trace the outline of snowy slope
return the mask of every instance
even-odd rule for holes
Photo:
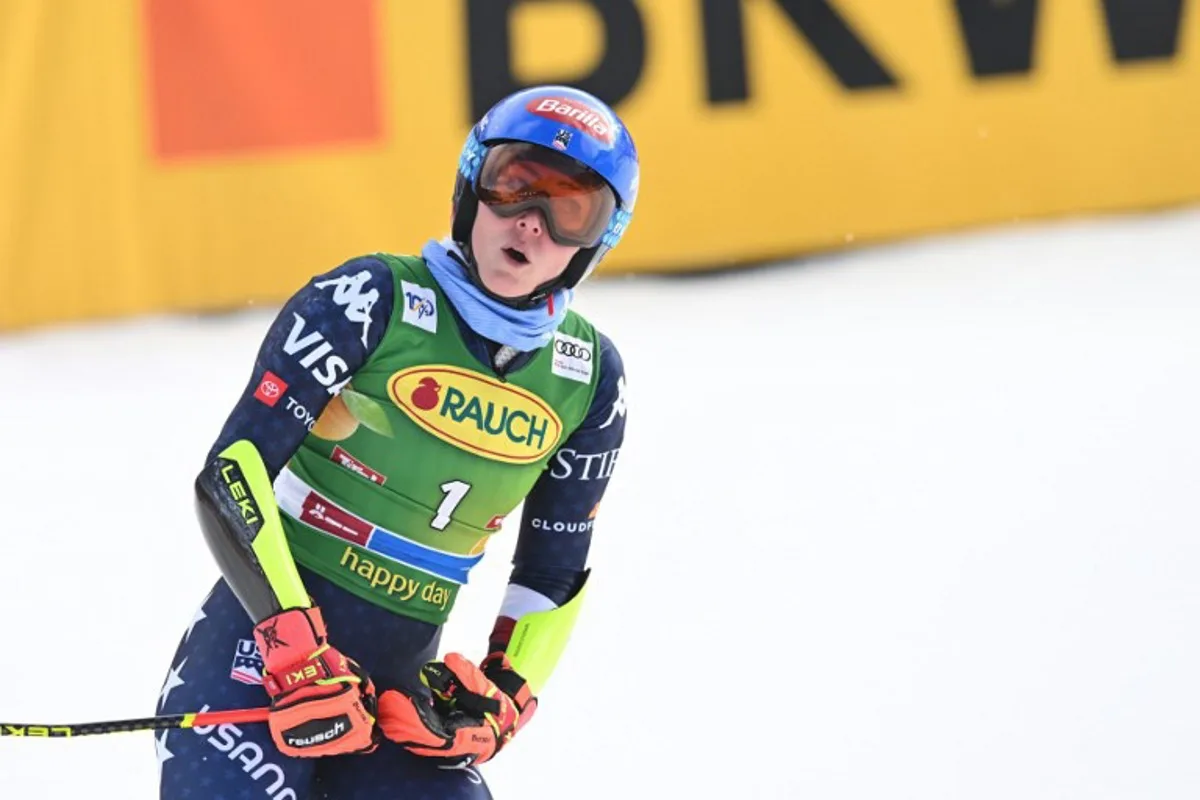
[[[596,529],[593,586],[575,640],[545,694],[538,720],[485,773],[498,798],[693,797],[962,800],[1080,798],[1194,798],[1200,794],[1200,508],[1196,502],[1200,463],[1200,213],[1194,211],[962,235],[811,259],[802,265],[694,278],[595,281],[578,303],[621,345],[631,382],[627,443]],[[271,308],[218,318],[149,320],[0,337],[1,630],[5,640],[0,721],[81,721],[151,714],[176,643],[216,573],[191,516],[190,479],[239,391]],[[149,733],[62,742],[0,740],[0,796],[41,798],[155,798],[157,766]],[[444,641],[477,656],[498,605],[512,545],[512,531],[491,552],[465,592]]]

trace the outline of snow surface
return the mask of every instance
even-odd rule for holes
[[[594,281],[578,303],[619,343],[627,363],[631,407],[626,445],[599,519],[593,550],[594,583],[572,645],[544,695],[539,717],[485,773],[499,798],[705,797],[854,799],[1194,798],[1200,795],[1200,422],[1200,212],[1193,210],[960,234],[813,258],[794,265],[700,277]],[[191,477],[243,384],[273,308],[220,317],[166,318],[63,328],[0,338],[0,531],[0,629],[5,643],[0,685],[0,721],[73,722],[150,715],[179,637],[217,573],[191,515]],[[155,798],[158,767],[150,733],[61,741],[0,740],[0,796],[16,798]],[[477,657],[504,589],[512,531],[492,549],[460,601],[444,643]]]

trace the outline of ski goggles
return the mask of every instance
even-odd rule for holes
[[[542,210],[551,239],[562,245],[588,247],[594,246],[605,232],[617,203],[614,191],[598,173],[572,158],[542,146],[520,142],[505,142],[491,147],[486,155],[475,187],[478,198],[501,217],[511,217],[533,208]]]

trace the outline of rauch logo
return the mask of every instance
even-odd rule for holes
[[[556,413],[538,396],[523,389],[462,368],[438,365],[409,368],[396,373],[388,381],[388,393],[394,403],[419,426],[446,442],[489,459],[511,463],[533,463],[552,452],[562,435],[562,423]]]

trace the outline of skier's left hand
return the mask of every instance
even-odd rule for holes
[[[451,653],[441,662],[431,662],[422,667],[421,679],[430,689],[431,697],[413,697],[394,690],[380,694],[378,704],[378,726],[385,736],[415,754],[445,761],[447,765],[479,764],[490,760],[533,716],[538,704],[525,681],[514,671],[503,653],[492,653],[479,668],[458,653]]]

